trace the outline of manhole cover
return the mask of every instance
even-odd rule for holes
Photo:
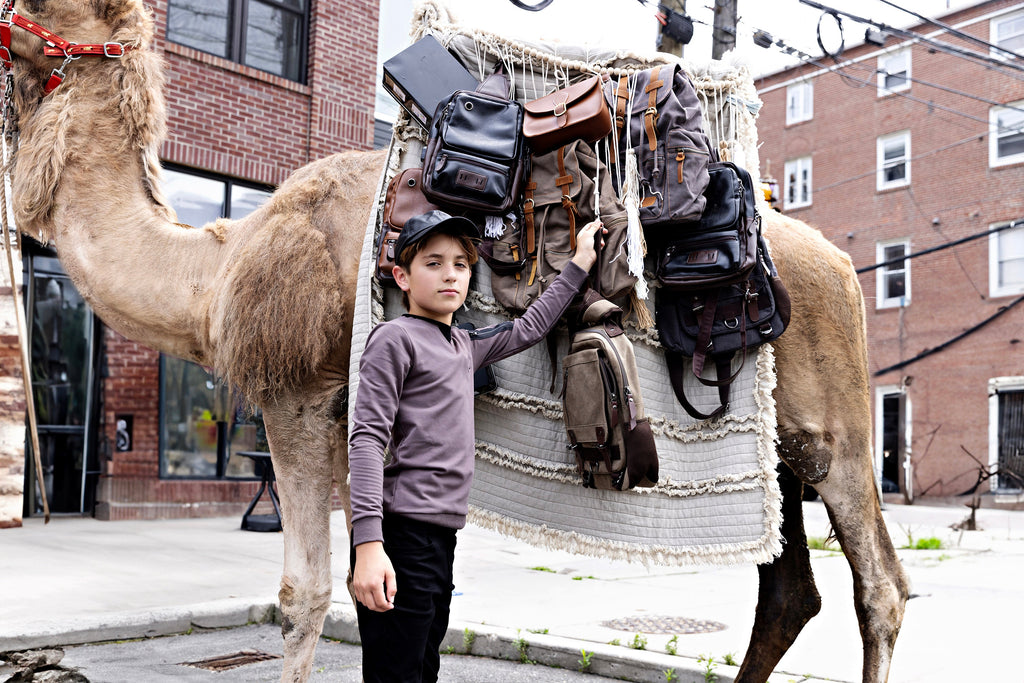
[[[728,627],[722,623],[711,621],[669,616],[651,616],[649,617],[634,617],[622,618],[603,622],[602,626],[617,630],[638,633],[661,634],[694,634],[709,633],[723,630]]]
[[[185,662],[180,665],[204,669],[217,672],[229,670],[257,662],[280,659],[282,655],[271,654],[256,650],[244,650],[236,653],[218,656],[193,662]]]

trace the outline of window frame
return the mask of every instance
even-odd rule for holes
[[[989,42],[998,47],[1002,47],[1001,43],[998,39],[998,32],[1000,25],[1017,20],[1024,20],[1024,11],[1010,12],[991,18],[989,22]],[[1000,49],[990,48],[989,55],[996,59],[1007,61],[1012,58]],[[1021,47],[1017,49],[1007,47],[1004,49],[1019,53],[1024,52],[1024,22],[1022,22],[1021,32],[1011,37],[1014,38],[1021,37]]]
[[[185,474],[171,474],[168,451],[169,447],[167,436],[168,401],[167,392],[168,388],[166,364],[169,358],[161,352],[159,363],[159,405],[158,450],[158,475],[161,480],[217,480],[216,474],[194,474],[194,468]],[[220,212],[223,218],[231,218],[232,206],[241,206],[234,201],[233,189],[237,187],[267,192],[267,202],[274,188],[263,184],[244,181],[228,176],[203,171],[165,162],[163,170],[190,176],[220,182],[224,187]],[[228,468],[224,478],[234,480],[255,478],[255,472],[251,461],[247,460],[234,462],[236,458],[230,457],[234,449],[229,442]],[[214,388],[207,387],[212,392],[223,392],[227,389],[221,388],[212,374],[206,373]],[[222,407],[225,412],[233,412],[226,397],[220,396]],[[196,454],[201,459],[208,450],[200,449],[195,451],[184,451]],[[235,422],[231,420],[228,427],[251,423],[247,421]],[[202,368],[187,361],[175,359],[175,361]],[[204,422],[217,416],[204,417]],[[209,397],[216,404],[212,393]]]
[[[879,266],[876,270],[876,309],[906,307],[911,301],[911,282],[910,261],[908,257],[910,253],[910,238],[899,238],[876,242],[876,263],[881,264],[887,260],[885,253],[886,249],[901,244],[904,248],[903,266],[899,269],[889,266]],[[888,296],[888,275],[898,272],[902,269],[904,280],[904,294],[900,296]]]
[[[911,51],[909,47],[878,56],[877,66],[877,97],[885,97],[910,89],[912,81],[911,80]],[[887,76],[896,75],[889,69],[889,63],[899,58],[905,59],[905,72],[904,83],[897,87],[887,88],[885,82]]]
[[[303,0],[303,10],[297,10],[281,0],[228,0],[228,11],[225,43],[227,54],[223,55],[208,52],[195,46],[180,42],[172,37],[170,17],[175,8],[175,0],[167,0],[167,19],[165,29],[165,37],[169,42],[187,47],[251,68],[291,81],[303,84],[307,84],[308,54],[309,50],[311,6],[313,0]],[[249,8],[252,3],[266,5],[298,18],[300,29],[299,45],[296,50],[296,77],[269,71],[247,63],[247,35]]]
[[[991,233],[989,237],[989,296],[993,298],[1024,294],[1024,279],[1017,283],[1007,285],[1001,282],[1001,265],[1004,260],[1002,252],[1003,238],[1010,232],[1024,235],[1024,225],[1018,227]],[[1010,223],[1005,222],[1000,224],[994,224],[989,228],[994,229]],[[1024,258],[1023,253],[1017,258]]]
[[[787,161],[784,167],[783,208],[787,210],[807,207],[813,204],[813,167],[812,156],[808,155]],[[806,197],[796,201],[790,201],[791,180],[790,182],[791,169],[795,169],[798,180],[801,172],[806,171],[807,175],[806,186]]]
[[[786,125],[792,125],[813,119],[813,81],[807,80],[787,86],[786,95]],[[794,114],[793,100],[799,100],[799,112]]]
[[[1016,164],[1024,161],[1024,152],[1000,157],[999,152],[1000,132],[999,117],[1002,112],[1016,112],[1020,119],[1016,133],[1024,135],[1024,111],[1017,110],[1024,110],[1024,100],[991,107],[989,111],[989,167],[992,168]]]
[[[876,191],[883,191],[908,186],[911,182],[911,136],[910,131],[902,131],[878,137],[876,143]],[[904,166],[905,172],[903,178],[892,181],[885,180],[885,172],[889,168],[898,164],[891,163],[887,166],[885,155],[887,144],[902,140],[904,151],[901,162]]]
[[[988,382],[989,413],[988,436],[989,468],[991,472],[997,472],[999,465],[1000,444],[999,439],[1001,429],[1000,420],[1000,395],[1004,394],[1024,391],[1024,376],[1005,376],[990,378]],[[1018,489],[1009,489],[1003,486],[999,476],[991,476],[989,482],[989,491],[997,494],[1001,492],[1011,493],[1019,493]]]

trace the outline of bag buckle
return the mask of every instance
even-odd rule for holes
[[[736,330],[739,326],[739,317],[734,317],[724,320],[723,321],[723,325],[727,328],[731,330]]]

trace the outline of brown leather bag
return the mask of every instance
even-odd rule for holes
[[[440,208],[426,198],[421,189],[422,168],[407,168],[393,177],[386,190],[385,201],[382,217],[382,228],[376,245],[377,263],[376,276],[382,283],[393,284],[392,270],[397,256],[394,252],[394,247],[401,230],[409,218]]]
[[[601,76],[595,76],[526,103],[523,130],[534,154],[544,154],[577,139],[594,142],[609,135],[612,129],[611,113],[604,96]]]

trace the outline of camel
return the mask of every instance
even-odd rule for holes
[[[382,152],[346,152],[320,159],[294,172],[261,209],[239,221],[220,220],[198,228],[180,225],[160,192],[158,150],[166,130],[160,59],[150,48],[154,23],[142,0],[23,0],[15,10],[25,21],[12,27],[13,100],[20,137],[12,171],[14,212],[20,231],[54,242],[61,262],[79,291],[108,326],[134,341],[211,367],[262,409],[280,494],[284,527],[284,563],[279,596],[285,656],[281,681],[306,681],[331,596],[329,514],[332,485],[347,499],[346,390],[357,261],[385,158]],[[813,228],[774,212],[764,212],[764,231],[793,300],[792,325],[776,343],[778,429],[785,544],[780,557],[758,568],[760,587],[753,631],[737,682],[763,682],[820,606],[803,529],[800,494],[806,484],[819,492],[853,574],[856,609],[863,642],[863,682],[884,683],[908,596],[908,584],[882,519],[871,463],[871,422],[863,299],[850,259]],[[37,25],[77,44],[117,43],[126,46],[122,58],[88,57],[68,65],[64,80],[48,95],[43,90],[62,58],[44,54],[44,41],[22,24]]]

